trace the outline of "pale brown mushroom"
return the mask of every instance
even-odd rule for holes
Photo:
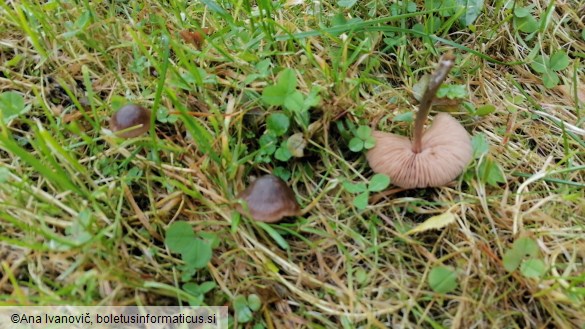
[[[276,222],[285,217],[300,215],[300,208],[293,192],[284,181],[277,177],[272,175],[266,175],[256,179],[243,191],[236,198],[243,199],[247,204],[248,212],[240,205],[236,205],[236,210],[245,216],[249,216],[258,221],[271,223]]]
[[[110,127],[112,131],[116,133],[117,136],[124,138],[130,138],[138,136],[146,132],[150,129],[151,121],[151,114],[150,110],[135,104],[128,104],[119,109],[116,113],[113,114],[110,120]]]
[[[376,142],[375,147],[369,150],[366,155],[369,164],[374,172],[388,175],[394,185],[404,188],[421,188],[442,186],[450,182],[460,175],[473,156],[470,136],[462,125],[448,113],[441,113],[436,116],[431,127],[423,133],[424,125],[431,107],[436,92],[454,64],[454,57],[451,53],[441,57],[438,69],[431,78],[422,99],[416,118],[412,142],[406,137],[378,131],[373,132]]]

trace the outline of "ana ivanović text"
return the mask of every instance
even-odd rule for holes
[[[189,324],[191,323],[196,324],[202,323],[213,324],[217,321],[215,314],[199,315],[178,314],[172,315],[128,314],[94,314],[86,313],[78,315],[51,315],[47,314],[41,315],[13,314],[11,318],[13,323],[28,324],[119,324],[180,324],[184,323]]]

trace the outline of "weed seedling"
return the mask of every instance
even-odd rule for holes
[[[381,174],[375,174],[370,180],[367,184],[363,182],[357,183],[352,183],[348,181],[343,182],[343,186],[345,190],[351,193],[359,195],[354,197],[353,204],[356,208],[360,210],[364,210],[368,205],[369,192],[378,192],[383,190],[387,188],[390,184],[390,180],[388,176]]]

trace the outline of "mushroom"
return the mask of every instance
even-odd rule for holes
[[[248,212],[245,211],[242,206],[237,205],[236,210],[244,215],[248,215],[258,221],[271,223],[276,222],[287,216],[295,216],[300,214],[300,207],[296,200],[293,192],[286,184],[283,180],[273,175],[265,175],[253,181],[245,190],[238,194],[237,198],[243,199],[247,204]]]
[[[151,114],[150,110],[135,104],[128,104],[119,109],[116,113],[113,114],[110,120],[110,127],[112,131],[116,133],[117,136],[124,138],[130,138],[138,136],[146,132],[150,129],[151,121]]]
[[[367,152],[366,156],[370,166],[374,172],[389,175],[394,185],[404,188],[418,188],[442,186],[450,182],[460,175],[472,157],[472,150],[470,136],[462,125],[448,113],[441,113],[436,116],[431,127],[423,133],[423,128],[436,93],[441,84],[454,64],[454,54],[448,53],[441,58],[437,71],[432,75],[422,99],[416,116],[412,142],[406,137],[374,130],[373,135],[376,140],[376,145]]]

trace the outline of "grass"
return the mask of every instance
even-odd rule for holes
[[[360,1],[346,9],[346,2],[153,1],[13,2],[0,0],[0,93],[24,100],[18,114],[8,121],[6,102],[0,129],[0,305],[72,305],[185,304],[230,305],[233,328],[443,328],[448,327],[515,328],[534,327],[585,328],[585,286],[584,73],[585,47],[582,2],[536,2],[527,11],[538,23],[523,33],[522,3],[490,1],[470,27],[460,23],[462,8],[436,8],[429,2]],[[440,55],[452,49],[458,61],[447,83],[466,87],[460,105],[448,107],[474,137],[475,158],[457,182],[446,187],[403,191],[393,189],[373,196],[364,211],[352,206],[354,195],[342,187],[343,181],[366,182],[373,176],[362,153],[348,150],[353,129],[361,125],[408,135],[410,124],[391,119],[415,109],[413,91],[421,77],[431,71]],[[232,212],[235,195],[247,185],[250,177],[274,171],[288,180],[306,214],[279,224],[261,225]],[[130,140],[117,139],[106,131],[108,119],[115,109],[130,101],[153,108],[153,127],[148,135]],[[290,119],[289,129],[275,140],[279,145],[297,132],[307,141],[303,157],[280,161],[259,138],[265,133],[267,115],[284,112]],[[189,254],[169,249],[167,231],[176,222],[188,222],[199,242],[214,248],[206,267],[192,267]],[[280,71],[292,69],[302,101],[318,95],[317,105],[303,109],[295,105],[269,106],[263,100],[263,90],[277,83]],[[534,255],[547,269],[533,278],[526,269],[506,270],[506,254],[521,237],[531,238],[538,247]],[[530,67],[537,55],[549,56],[561,50],[569,56],[567,67],[555,72],[561,81],[557,87],[545,88],[542,75]],[[456,289],[439,293],[429,286],[429,273],[442,265],[456,273]],[[404,234],[420,222],[449,211],[456,215],[456,224],[414,235]],[[261,308],[252,307],[249,319],[232,302],[251,295],[260,296]],[[180,37],[184,29],[206,36],[201,44]],[[493,112],[479,115],[477,108],[493,104]]]

